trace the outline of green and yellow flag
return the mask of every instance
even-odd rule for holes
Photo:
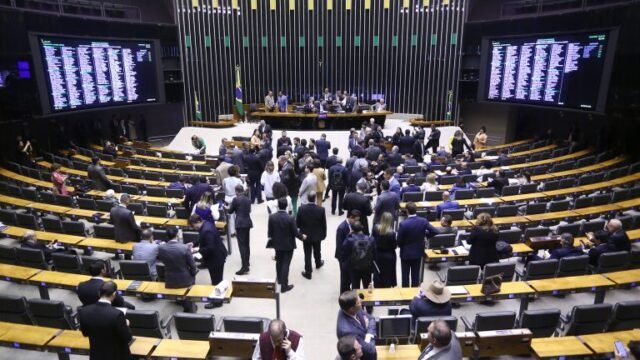
[[[202,120],[202,113],[198,97],[197,93],[195,93],[195,100],[194,98],[195,106],[195,115],[197,120]]]
[[[236,82],[235,87],[235,103],[238,114],[242,117],[244,117],[243,98],[242,90],[241,85],[240,70],[240,66],[236,66],[235,69]]]

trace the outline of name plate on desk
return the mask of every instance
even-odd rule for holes
[[[477,331],[477,336],[476,347],[478,348],[480,357],[486,357],[508,355],[521,355],[530,354],[530,347],[532,336],[530,329],[511,329],[509,330],[485,331]]]
[[[243,358],[250,358],[259,339],[260,334],[222,332],[211,332],[209,338],[211,354],[217,357],[219,356]]]
[[[235,278],[232,282],[232,296],[237,297],[260,298],[267,298],[271,299],[275,298],[276,290],[276,281],[271,279],[263,279],[241,278]]]
[[[553,249],[557,248],[561,246],[560,242],[562,238],[558,235],[554,235],[550,236],[531,237],[525,241],[525,244],[534,250],[547,249]]]

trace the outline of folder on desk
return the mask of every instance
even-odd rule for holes
[[[467,249],[463,246],[456,246],[458,247],[450,248],[450,251],[456,255],[468,255],[469,253]]]
[[[142,281],[132,281],[130,285],[128,286],[126,290],[129,291],[134,291],[138,289],[142,283]]]
[[[447,287],[453,296],[454,295],[464,295],[468,294],[468,293],[467,289],[463,286],[447,286]]]

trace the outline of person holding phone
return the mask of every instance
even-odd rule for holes
[[[287,329],[286,324],[281,319],[275,319],[270,322],[268,331],[261,333],[257,344],[254,349],[252,360],[301,360],[305,359],[303,336],[295,331]]]

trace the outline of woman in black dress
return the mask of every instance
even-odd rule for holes
[[[380,223],[374,226],[372,235],[376,245],[376,251],[375,262],[378,268],[374,270],[374,286],[377,288],[389,288],[397,286],[396,265],[396,254],[395,250],[397,246],[396,239],[396,233],[393,229],[393,218],[392,214],[388,212],[384,212],[381,216]]]
[[[465,146],[469,151],[473,151],[473,150],[463,135],[462,131],[458,130],[454,134],[453,138],[451,142],[451,154],[454,159],[457,155],[463,154]]]
[[[469,265],[478,265],[482,268],[489,263],[498,262],[498,254],[496,249],[496,245],[499,235],[498,227],[494,226],[491,217],[488,213],[480,213],[477,217],[475,225],[471,231],[467,243],[471,245],[469,252]]]

